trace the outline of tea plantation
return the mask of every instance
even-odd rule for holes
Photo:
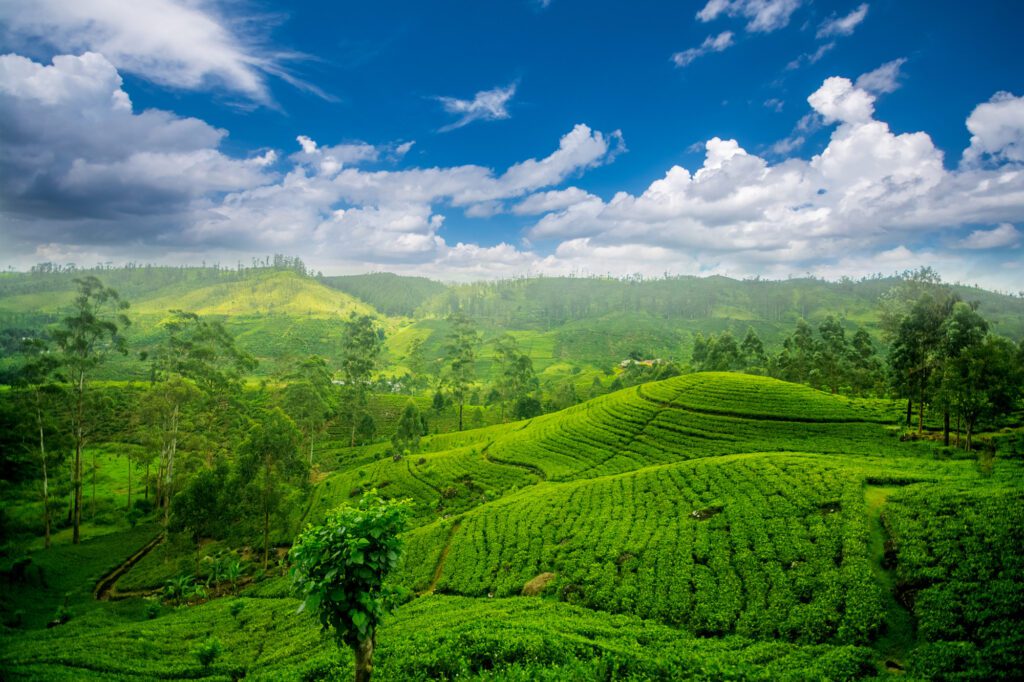
[[[387,444],[348,449],[333,441],[319,446],[332,466],[312,490],[291,530],[373,487],[386,496],[414,500],[402,563],[390,580],[405,597],[379,630],[374,677],[385,680],[856,679],[881,676],[905,679],[1021,679],[1024,667],[1024,466],[1010,456],[983,467],[970,455],[899,437],[900,407],[887,401],[851,399],[772,379],[728,373],[701,373],[630,388],[531,420],[424,438],[417,453],[393,456]],[[76,571],[58,578],[48,567],[27,577],[29,587],[5,602],[23,610],[23,623],[4,631],[0,652],[3,679],[340,679],[351,675],[352,657],[320,634],[308,614],[299,615],[281,566],[247,576],[236,588],[162,605],[155,595],[98,603],[90,588],[111,567],[92,560],[85,545],[53,547],[49,561],[78,560]],[[166,544],[120,576],[114,590],[145,589],[175,575],[181,563]],[[102,540],[124,560],[157,532],[143,527]],[[58,628],[41,628],[62,597],[76,616]],[[206,561],[185,550],[184,563]]]

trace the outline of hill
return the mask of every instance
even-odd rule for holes
[[[380,630],[380,674],[391,679],[557,679],[816,678],[849,679],[887,675],[973,679],[1014,678],[1024,670],[1024,635],[1018,619],[1024,578],[1024,472],[1020,461],[1001,457],[989,471],[927,442],[902,442],[896,435],[897,406],[885,401],[850,399],[767,378],[706,372],[627,389],[537,419],[426,438],[420,452],[403,458],[384,457],[386,445],[321,451],[335,470],[314,488],[303,516],[310,520],[368,487],[415,500],[415,520],[395,583],[415,591]],[[315,635],[314,623],[295,614],[285,578],[270,578],[240,596],[162,612],[148,624],[141,603],[95,610],[51,633],[17,634],[0,653],[0,663],[21,677],[72,676],[86,667],[95,675],[297,677],[317,679],[350,671],[351,661]],[[146,559],[117,581],[127,587],[156,585],[177,566]],[[226,653],[211,669],[200,669],[188,652],[210,635],[224,642]]]

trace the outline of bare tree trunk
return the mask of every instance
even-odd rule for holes
[[[354,648],[355,660],[355,682],[370,682],[372,674],[373,666],[372,662],[375,645],[375,633],[374,635],[362,641]]]
[[[912,423],[912,416],[913,412],[912,405],[912,398],[908,397],[907,404],[906,421],[906,425],[909,427]]]
[[[269,509],[265,504],[263,541],[264,547],[264,558],[263,567],[265,571],[268,566],[269,544]]]
[[[80,544],[80,531],[82,504],[82,452],[84,436],[82,422],[84,407],[83,403],[84,383],[84,372],[78,378],[76,403],[75,434],[75,455],[73,475],[74,501],[73,522],[73,544]]]
[[[174,461],[176,453],[179,405],[175,403],[172,411],[171,434],[171,440],[168,455],[168,459],[166,475],[166,479],[164,487],[165,502],[164,517],[164,526],[168,527],[171,508],[171,499],[174,469]]]
[[[464,404],[462,400],[460,400],[459,407],[459,411],[458,430],[461,432],[463,429],[463,412]]]
[[[47,462],[45,448],[43,423],[41,410],[37,404],[37,421],[39,432],[39,444],[43,478],[43,486],[42,493],[45,540],[44,548],[49,549],[51,545],[51,526],[49,502],[48,487]]]
[[[917,432],[919,436],[923,433],[923,426],[924,404],[924,389],[923,384],[920,390],[918,412],[918,428]]]
[[[944,446],[949,448],[950,440],[950,416],[948,408],[944,409],[943,420]]]
[[[956,421],[956,434],[955,445],[958,449],[961,444],[961,415],[958,411]]]

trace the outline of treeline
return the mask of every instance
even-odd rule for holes
[[[369,304],[386,315],[412,317],[427,301],[442,294],[447,290],[447,286],[439,282],[422,277],[411,277],[382,272],[347,276],[323,276],[318,278],[323,284],[349,294]]]
[[[222,322],[182,310],[171,310],[146,354],[133,355],[124,332],[131,326],[129,303],[94,275],[75,279],[77,293],[69,313],[45,333],[21,339],[19,354],[23,361],[15,376],[15,388],[3,394],[0,416],[3,426],[1,463],[5,481],[37,487],[41,510],[39,524],[48,547],[54,527],[71,527],[73,544],[80,542],[82,521],[97,520],[97,455],[100,445],[115,442],[128,462],[128,500],[124,511],[132,522],[154,511],[165,527],[193,539],[230,537],[262,547],[266,565],[273,537],[295,532],[290,525],[315,471],[314,448],[332,423],[346,423],[346,446],[374,441],[379,435],[369,405],[370,393],[381,386],[377,376],[385,333],[372,316],[354,313],[338,327],[339,362],[336,368],[319,356],[304,357],[259,390],[244,389],[243,380],[257,367],[255,358],[239,348]],[[444,357],[432,384],[435,409],[455,408],[461,431],[465,404],[479,401],[484,386],[475,375],[480,336],[467,316],[453,315]],[[533,416],[540,412],[539,387],[530,359],[510,337],[499,339],[494,380],[487,397],[507,419]],[[117,354],[137,358],[150,376],[145,384],[105,386],[94,378],[102,366]],[[391,437],[395,453],[415,451],[428,423],[410,399]],[[7,516],[0,520],[8,530],[18,531]]]
[[[738,342],[729,331],[706,337],[698,334],[694,340],[691,364],[696,371],[744,371],[811,385],[815,388],[861,396],[898,397],[906,400],[906,425],[911,427],[916,408],[917,434],[923,434],[926,410],[941,410],[944,445],[949,446],[951,432],[955,434],[955,445],[970,449],[979,421],[993,421],[1014,411],[1024,393],[1024,340],[1017,343],[992,331],[992,324],[981,315],[979,302],[965,302],[957,289],[944,285],[931,269],[922,269],[901,280],[880,297],[880,317],[883,337],[890,345],[885,362],[878,354],[870,334],[861,327],[850,336],[842,323],[830,315],[815,328],[801,318],[777,354],[768,354],[753,327]]]
[[[572,321],[587,320],[607,315],[643,313],[675,320],[701,320],[715,317],[759,320],[775,323],[794,323],[799,319],[820,320],[830,314],[850,317],[875,314],[878,299],[900,283],[915,277],[915,270],[889,277],[876,276],[855,281],[847,279],[835,282],[811,278],[780,280],[736,280],[720,276],[704,277],[684,276],[655,279],[633,278],[604,278],[536,277],[457,285],[425,304],[425,311],[441,316],[460,310],[483,323],[506,328],[552,329]],[[1001,295],[979,289],[955,285],[950,288],[961,295],[981,300],[989,311],[1007,326],[1006,333],[1024,337],[1024,305],[1019,298]]]

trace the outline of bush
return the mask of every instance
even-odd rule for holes
[[[220,641],[214,637],[210,637],[196,647],[194,654],[200,663],[204,668],[208,668],[223,652],[223,648]]]

